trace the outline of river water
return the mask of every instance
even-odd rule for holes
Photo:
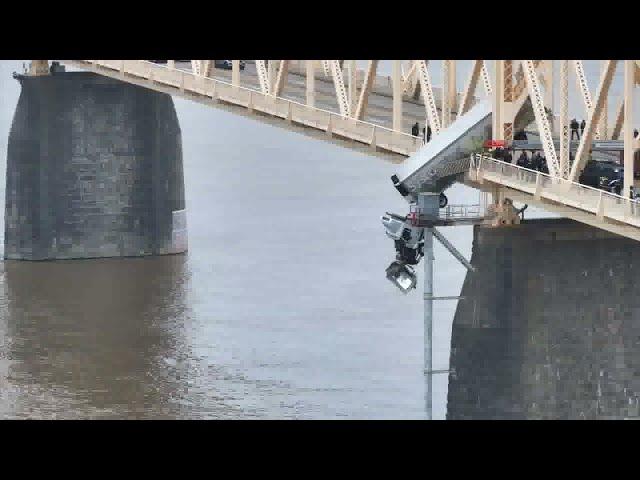
[[[111,259],[47,262],[0,262],[0,418],[359,418],[425,418],[421,288],[404,297],[385,279],[384,270],[394,256],[393,243],[385,236],[378,217],[386,211],[406,212],[406,204],[392,187],[389,178],[397,169],[389,162],[177,98],[175,102],[182,132],[190,252],[183,255],[129,259]],[[5,171],[6,140],[20,89],[10,72],[21,70],[23,61],[1,61],[0,66],[0,171]],[[434,311],[434,369],[448,369],[454,302],[437,302]],[[465,271],[439,244],[435,246],[435,295],[459,295]],[[448,374],[434,376],[433,419],[446,417]],[[447,237],[469,258],[472,238],[470,227],[446,228]],[[457,185],[447,192],[452,203],[477,202],[478,193]],[[4,199],[4,179],[0,180],[0,198]]]

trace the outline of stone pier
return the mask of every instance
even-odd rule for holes
[[[87,72],[56,72],[50,75],[34,76],[15,75],[22,88],[9,136],[6,181],[5,237],[5,259],[38,260],[136,256],[179,253],[187,250],[187,235],[182,156],[181,133],[172,98],[168,95]]]
[[[478,270],[465,278],[462,294],[466,299],[459,302],[453,323],[447,419],[480,418],[635,418],[639,417],[640,376],[640,243],[565,219],[538,219],[503,228],[475,227],[472,260]]]

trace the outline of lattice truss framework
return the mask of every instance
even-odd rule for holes
[[[413,100],[423,104],[425,109],[424,123],[431,127],[432,135],[436,136],[459,116],[465,114],[481,96],[491,97],[493,104],[493,135],[495,139],[512,140],[514,133],[514,121],[530,99],[535,119],[533,128],[539,133],[551,175],[575,181],[586,163],[594,139],[618,139],[623,132],[625,141],[625,166],[629,163],[634,151],[638,149],[637,139],[633,139],[632,110],[634,86],[640,82],[640,67],[637,60],[602,60],[599,85],[593,95],[589,88],[582,60],[555,60],[555,69],[559,71],[557,86],[554,80],[554,62],[547,60],[473,60],[462,91],[458,91],[456,83],[457,60],[441,60],[442,82],[438,100],[432,78],[430,60],[393,60],[389,87],[393,103],[392,122],[394,131],[403,131],[403,101]],[[379,60],[368,60],[363,70],[356,69],[356,60],[309,60],[301,62],[290,60],[254,60],[262,95],[280,97],[286,92],[291,64],[297,62],[297,68],[306,63],[306,104],[313,107],[316,101],[315,80],[319,74],[332,81],[339,114],[343,117],[363,121],[366,117],[371,93],[380,77],[378,75]],[[575,89],[582,100],[586,119],[586,126],[581,136],[574,160],[570,156],[570,134],[568,108],[572,73],[575,79]],[[608,125],[608,108],[610,88],[616,68],[625,70],[625,90],[616,109],[612,126]],[[209,77],[213,72],[214,60],[191,60],[191,70],[194,75]],[[232,81],[234,85],[241,85],[240,60],[232,60]],[[553,111],[555,91],[560,93],[559,112]],[[554,138],[560,137],[559,150],[555,149]],[[168,60],[169,67],[175,67],[175,61]],[[34,61],[35,69],[43,61]],[[493,66],[493,80],[488,72]]]

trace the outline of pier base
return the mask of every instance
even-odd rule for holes
[[[16,76],[22,88],[9,136],[7,164],[4,259],[36,260],[136,256],[179,253],[187,250],[186,217],[180,128],[172,99],[169,95],[87,72],[56,72],[43,76]]]
[[[449,419],[537,418],[541,419],[562,418],[638,418],[640,414],[640,348],[640,243],[566,219],[536,219],[500,228],[475,226],[472,261],[477,270],[467,274],[453,323],[447,415]]]

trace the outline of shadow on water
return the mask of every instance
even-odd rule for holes
[[[640,272],[640,247],[636,242],[563,219],[530,221],[523,225],[500,229],[475,228],[472,261],[479,269],[466,277],[462,293],[467,299],[459,303],[453,324],[451,350],[451,372],[449,379],[447,419],[482,418],[637,418],[640,389]]]
[[[7,261],[2,264],[4,271],[1,311],[3,319],[0,324],[6,344],[0,346],[4,354],[0,358],[4,365],[0,371],[1,390],[6,398],[0,403],[6,411],[0,413],[4,417],[151,417],[155,418],[188,416],[189,405],[181,398],[188,375],[189,346],[184,335],[185,323],[189,321],[189,312],[184,298],[189,278],[185,255],[159,257],[106,259],[84,261],[30,262]]]

